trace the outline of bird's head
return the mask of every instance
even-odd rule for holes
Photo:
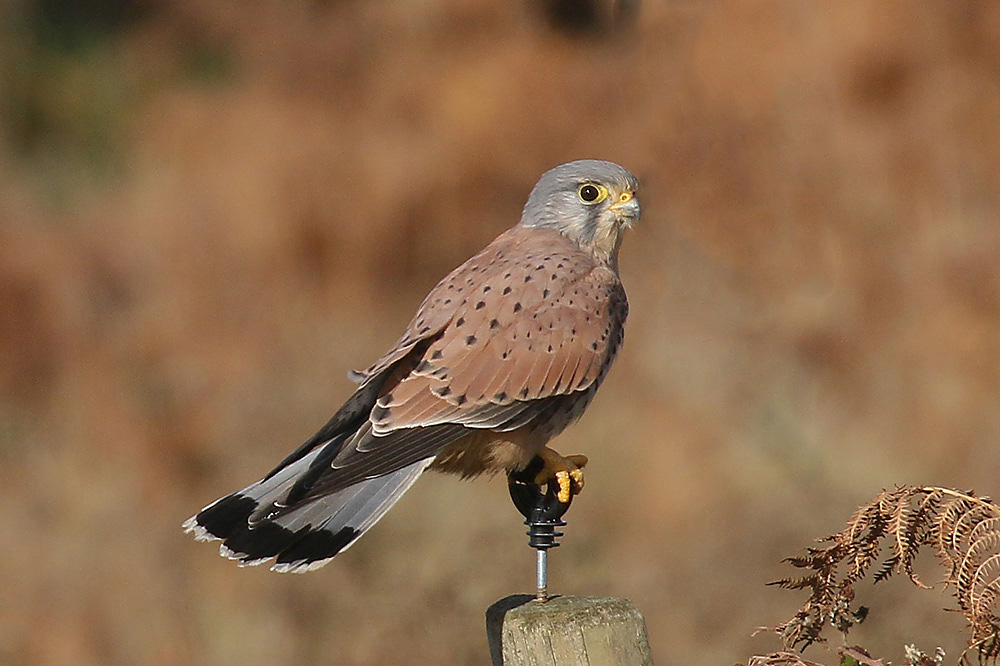
[[[530,227],[551,228],[560,232],[613,268],[617,269],[617,257],[624,229],[640,219],[640,206],[637,197],[638,181],[629,171],[611,162],[595,160],[581,160],[560,165],[543,174],[532,191],[523,211],[520,224]]]

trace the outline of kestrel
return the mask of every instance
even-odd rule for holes
[[[426,297],[403,335],[384,356],[365,370],[349,374],[359,387],[326,424],[261,480],[212,503],[183,524],[201,540],[222,540],[221,553],[246,566],[274,560],[272,571],[301,572],[318,568],[349,547],[384,514],[427,469],[473,477],[482,473],[518,470],[540,455],[546,465],[536,480],[540,484],[556,478],[563,503],[582,488],[584,456],[563,457],[546,445],[585,411],[621,346],[628,305],[618,272],[618,253],[624,230],[640,218],[636,178],[622,167],[608,161],[584,160],[564,164],[544,173],[533,189],[518,223],[440,281]]]

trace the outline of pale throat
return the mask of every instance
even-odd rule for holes
[[[623,237],[623,229],[621,223],[614,221],[599,220],[595,233],[589,241],[579,240],[580,244],[590,251],[597,258],[612,269],[617,275],[618,271],[618,256]]]

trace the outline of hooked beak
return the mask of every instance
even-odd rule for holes
[[[626,190],[618,197],[618,201],[612,204],[609,208],[614,214],[616,219],[629,228],[641,217],[641,208],[638,200],[631,190]]]

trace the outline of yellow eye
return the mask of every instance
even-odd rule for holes
[[[608,192],[606,188],[600,185],[592,184],[588,183],[581,186],[578,191],[579,198],[584,202],[590,204],[597,203],[604,200],[608,196]]]

